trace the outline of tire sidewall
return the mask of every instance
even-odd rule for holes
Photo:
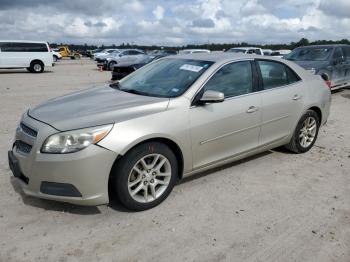
[[[113,68],[117,63],[113,61],[112,61],[110,62],[109,63],[107,67],[107,69],[112,71],[114,69],[110,67],[113,65]]]
[[[299,153],[304,153],[310,150],[313,146],[317,139],[319,131],[320,124],[320,120],[319,117],[316,112],[312,110],[308,110],[301,118],[298,123],[297,128],[296,126],[295,132],[293,137],[295,145]],[[302,146],[301,145],[299,139],[299,134],[304,122],[308,117],[312,117],[315,118],[316,122],[316,132],[315,137],[311,144],[307,147],[306,148]]]
[[[42,73],[44,70],[44,66],[42,62],[38,61],[33,61],[35,62],[32,62],[30,67],[31,71],[31,72],[36,73]],[[35,71],[34,69],[35,65],[40,65],[41,68],[40,71]]]
[[[134,211],[141,211],[149,209],[156,206],[162,202],[169,195],[172,190],[178,179],[178,165],[176,157],[169,147],[164,144],[157,142],[152,142],[148,143],[142,144],[131,150],[125,155],[116,163],[115,168],[113,183],[114,192],[117,196],[120,202],[127,208]],[[170,161],[172,175],[168,186],[164,193],[157,199],[149,203],[142,203],[138,202],[131,197],[128,189],[128,185],[129,173],[136,163],[138,161],[143,157],[149,154],[153,154],[154,153],[162,154]]]

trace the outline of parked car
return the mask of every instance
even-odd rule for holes
[[[290,53],[291,53],[291,50],[276,50],[274,51],[269,55],[280,58],[283,58]]]
[[[53,61],[55,62],[59,61],[62,57],[62,55],[56,50],[58,49],[53,49],[51,50],[53,57]]]
[[[101,58],[96,59],[98,68],[99,67],[101,67],[105,70],[113,70],[113,68],[116,64],[128,62],[128,63],[135,62],[141,60],[150,58],[141,50],[135,49],[126,49],[124,50],[120,50],[120,52],[114,52],[109,55],[109,56]]]
[[[273,50],[269,49],[262,49],[263,54],[268,56],[272,55],[270,54],[273,53]]]
[[[178,54],[178,52],[174,50],[155,50],[147,54],[150,56],[157,56],[162,55],[166,56],[170,55],[174,55]]]
[[[114,65],[112,72],[111,71],[112,76],[111,80],[119,80],[130,74],[138,69],[151,62],[167,56],[168,55],[157,54],[159,55],[154,55],[147,57],[146,56],[137,61],[134,61],[121,63]]]
[[[102,61],[109,57],[118,55],[123,50],[117,49],[109,52],[108,52],[97,54],[94,59],[97,63],[101,63],[99,62]]]
[[[210,53],[211,51],[207,49],[183,49],[185,50],[181,50],[180,49],[179,54],[187,54],[202,53]]]
[[[47,67],[51,67],[54,65],[53,58],[50,48],[47,42],[39,41],[34,41],[0,40],[0,68],[13,69],[21,68],[25,68],[29,71],[33,73],[42,73]]]
[[[294,153],[304,153],[311,149],[317,138],[319,129],[327,120],[331,102],[330,90],[320,77],[310,74],[293,62],[267,57],[223,53],[221,54],[181,55],[166,57],[146,65],[117,83],[85,90],[50,100],[25,112],[16,131],[16,138],[12,148],[8,153],[10,168],[26,194],[37,197],[84,205],[96,205],[108,203],[111,194],[115,194],[124,206],[132,210],[144,210],[156,206],[168,196],[179,179],[218,166],[267,150],[284,145]]]
[[[264,55],[264,53],[262,49],[261,48],[253,47],[235,47],[237,48],[232,48],[226,51],[227,52],[238,53],[249,54]]]
[[[72,50],[67,46],[60,46],[56,49],[55,50],[61,54],[62,58],[69,58],[74,60],[77,59],[77,60],[81,58],[82,55],[79,52]]]
[[[285,58],[294,62],[303,67],[307,70],[314,74],[322,75],[324,78],[329,80],[329,84],[333,90],[348,86],[350,83],[350,45],[316,45],[312,46],[299,47],[295,49],[289,54],[285,56]]]
[[[119,52],[120,49],[103,49],[103,50],[99,52],[95,52],[93,55],[94,60],[96,61],[96,59],[100,57],[107,56],[112,53],[116,51]]]
[[[169,55],[165,53],[159,53],[156,55],[151,55],[147,58],[143,60],[135,62],[123,63],[115,65],[114,66],[112,72],[112,79],[110,80],[118,80],[122,79],[133,72],[147,64],[154,61],[167,56]]]

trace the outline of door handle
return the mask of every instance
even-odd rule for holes
[[[296,93],[293,97],[293,100],[298,100],[302,98],[303,97],[297,94]]]
[[[251,106],[245,111],[248,113],[253,113],[259,110],[259,108],[255,106]]]

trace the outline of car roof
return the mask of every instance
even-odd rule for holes
[[[250,49],[261,49],[258,47],[235,47],[230,49],[241,49],[245,50]]]
[[[221,52],[223,53],[203,53],[185,54],[181,54],[169,56],[166,57],[170,58],[187,59],[196,60],[209,61],[213,62],[217,62],[229,60],[251,59],[264,59],[267,57],[259,55],[255,55],[239,53]],[[270,59],[270,57],[267,58]]]
[[[302,46],[297,48],[324,48],[339,47],[346,46],[350,46],[350,45],[342,44],[329,44],[325,45],[316,45]]]

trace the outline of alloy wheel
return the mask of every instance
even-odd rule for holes
[[[164,156],[160,154],[149,154],[139,159],[133,167],[128,177],[128,190],[131,197],[136,201],[142,203],[148,203],[153,201],[159,198],[166,190],[170,182],[172,174],[170,161]]]
[[[304,120],[301,130],[300,128],[299,138],[299,142],[302,147],[305,148],[309,147],[313,142],[315,139],[317,131],[317,122],[315,118],[313,117],[308,117]]]

